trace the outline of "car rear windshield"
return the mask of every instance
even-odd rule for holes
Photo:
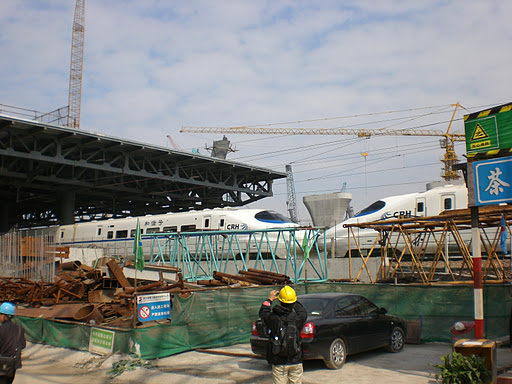
[[[328,299],[312,298],[303,298],[305,299],[300,299],[300,302],[305,306],[306,310],[308,316],[322,316],[324,311],[327,306],[329,301]]]

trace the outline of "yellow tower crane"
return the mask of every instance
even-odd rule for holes
[[[444,159],[440,161],[444,162],[444,170],[442,177],[447,181],[459,179],[460,176],[453,166],[459,161],[454,150],[454,142],[459,141],[465,141],[465,135],[462,133],[452,133],[450,132],[458,107],[461,105],[458,103],[450,105],[455,108],[446,133],[440,130],[404,129],[358,129],[336,128],[301,128],[249,127],[245,126],[229,127],[183,126],[179,133],[212,133],[235,134],[269,134],[292,135],[354,135],[358,137],[385,136],[419,136],[442,137],[441,143],[441,147],[445,149]]]
[[[84,44],[85,24],[85,0],[77,0],[76,2],[73,26],[72,37],[71,57],[70,64],[70,77],[68,103],[69,108],[68,119],[68,127],[80,129],[80,117],[81,99],[82,77]]]

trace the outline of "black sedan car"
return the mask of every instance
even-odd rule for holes
[[[396,316],[387,315],[386,309],[378,307],[368,299],[360,295],[343,293],[317,293],[298,296],[298,301],[304,305],[308,315],[306,323],[301,333],[304,355],[304,359],[322,359],[328,368],[335,369],[341,368],[348,355],[384,347],[391,352],[399,352],[404,348],[406,327],[405,321]],[[256,354],[266,357],[268,341],[268,332],[262,321],[258,319],[253,325],[252,335],[250,341],[252,351]]]

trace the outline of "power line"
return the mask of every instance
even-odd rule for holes
[[[350,190],[368,189],[379,188],[399,186],[403,186],[403,183],[391,183],[389,184],[385,184],[365,186],[352,186],[351,185]],[[333,189],[310,190],[304,191],[307,193],[312,193],[319,192],[326,193],[331,192],[335,192],[339,191],[339,187],[338,189],[331,188]],[[408,182],[408,185],[425,184],[431,182],[431,180],[424,180],[422,181],[414,181]],[[282,192],[278,193],[274,193],[275,196],[283,195],[287,194],[285,192]]]
[[[375,116],[387,114],[408,112],[429,109],[440,108],[442,107],[447,108],[451,108],[451,104],[445,105],[413,108],[400,110],[396,110],[380,112],[360,114],[351,115],[335,117],[328,117],[312,119],[273,123],[268,123],[252,125],[247,125],[247,127],[267,126],[271,126],[289,124],[299,124],[311,122],[326,121],[344,119],[364,117],[371,116]]]

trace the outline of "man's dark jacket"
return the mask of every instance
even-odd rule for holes
[[[0,355],[5,356],[17,356],[16,368],[21,368],[21,350],[26,347],[26,342],[23,327],[20,326],[12,322],[10,318],[0,325]]]
[[[287,318],[294,321],[297,328],[300,332],[305,324],[306,323],[307,315],[305,308],[301,303],[297,301],[292,304],[288,304],[279,302],[272,308],[270,300],[266,300],[260,308],[259,316],[270,331],[270,336],[275,335],[278,329],[280,317],[283,320]],[[285,358],[280,356],[274,356],[272,353],[272,346],[270,342],[268,344],[267,359],[270,364],[279,365],[289,365],[302,363],[303,357],[302,349],[296,355]]]

